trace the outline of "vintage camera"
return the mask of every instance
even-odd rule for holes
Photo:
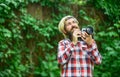
[[[82,33],[86,32],[87,34],[92,35],[92,39],[93,37],[93,27],[89,26],[85,27],[87,28],[82,28],[81,32],[82,30]],[[78,40],[81,41],[82,41],[81,37],[78,37]]]

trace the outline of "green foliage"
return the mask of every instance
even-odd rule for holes
[[[98,69],[95,69],[95,77],[117,77],[119,76],[119,72],[120,64],[119,66],[120,60],[120,56],[119,58],[120,52],[120,39],[119,41],[120,37],[120,12],[119,8],[120,10],[120,2],[117,0],[113,1],[113,0],[91,0],[88,2],[94,5],[92,6],[96,6],[94,7],[102,11],[103,11],[103,12],[106,16],[106,20],[104,20],[104,22],[99,25],[99,30],[97,32],[95,37],[98,43],[99,49],[102,54],[103,58],[103,62],[102,62],[101,66],[95,67]]]
[[[35,76],[40,77],[40,76],[43,77],[54,77],[58,76],[59,77],[60,75],[59,69],[57,65],[59,64],[56,62],[56,55],[52,54],[50,54],[52,55],[48,54],[45,56],[45,60],[42,60],[40,57],[39,62],[40,62],[39,67],[36,68],[34,72],[35,74]]]
[[[59,76],[59,70],[57,66],[56,53],[57,47],[57,40],[52,41],[55,37],[59,33],[57,28],[58,20],[61,18],[56,16],[55,14],[51,14],[54,18],[55,19],[47,21],[49,20],[44,21],[35,19],[34,17],[27,13],[27,11],[26,7],[30,2],[33,3],[40,3],[41,6],[55,7],[56,5],[54,1],[44,0],[42,2],[39,0],[25,0],[27,1],[21,0],[15,0],[17,1],[11,0],[1,0],[0,3],[0,44],[0,67],[0,77],[18,77],[35,76],[43,76],[56,77],[56,75]],[[50,55],[51,52],[55,54]],[[39,61],[35,61],[32,59],[35,59]],[[50,53],[48,54],[46,56],[46,53]],[[38,62],[38,65],[35,64]],[[36,56],[34,55],[32,54],[36,54]],[[44,58],[42,57],[47,56]]]
[[[109,20],[112,21],[116,22],[116,20],[120,20],[119,15],[120,17],[120,9],[119,11],[120,7],[120,5],[119,7],[120,3],[119,0],[114,0],[116,1],[110,0],[100,0],[102,1],[98,0],[89,0],[92,4],[93,2],[93,4],[96,8],[102,10],[100,11],[104,11],[104,14],[107,15]]]
[[[113,26],[108,27],[106,30],[102,29],[105,31],[102,31],[98,32],[97,36],[98,34],[98,41],[101,42],[100,48],[102,49],[100,50],[103,55],[103,62],[99,69],[102,71],[103,75],[104,76],[101,75],[103,77],[108,77],[116,76],[120,75],[116,73],[119,72],[120,64],[119,66],[120,61],[119,63],[120,57],[119,56],[120,54],[119,49],[120,51],[119,45],[120,47],[120,42],[119,37],[120,39],[119,32],[120,34],[119,29],[120,28],[117,28],[113,23]],[[98,76],[100,76],[100,74],[102,72],[99,72]],[[120,24],[115,23],[116,25],[120,25]],[[115,69],[117,70],[112,70]],[[100,38],[102,39],[99,39]]]
[[[97,77],[117,77],[119,76],[120,60],[120,56],[119,58],[120,52],[120,40],[119,42],[120,34],[120,9],[120,2],[117,0],[87,0],[88,1],[80,0],[72,0],[74,1],[66,0],[0,0],[0,69],[0,77],[30,77],[28,76],[35,77],[59,77],[60,73],[57,62],[56,58],[57,54],[57,44],[58,42],[61,38],[60,34],[58,31],[57,26],[59,21],[62,17],[66,15],[76,15],[78,12],[78,18],[87,23],[80,23],[80,26],[93,25],[93,26],[95,30],[95,40],[97,41],[99,50],[103,57],[103,61],[101,65],[100,66],[96,66],[95,69],[94,76]],[[50,16],[52,20],[39,20],[33,17],[32,15],[28,14],[27,9],[28,4],[38,4],[43,7],[51,8],[51,12]],[[102,12],[105,16],[103,22],[99,23],[98,24],[98,20],[90,16],[90,15],[94,14],[92,12],[88,13],[86,10],[82,9],[78,9],[76,14],[74,14],[73,9],[70,7],[74,5],[74,4],[78,6],[86,6],[93,5],[92,7]],[[96,27],[100,27],[97,30]]]

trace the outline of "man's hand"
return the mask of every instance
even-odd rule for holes
[[[84,41],[89,45],[91,45],[93,41],[92,36],[93,35],[90,35],[85,32],[83,32],[81,37],[83,41]]]
[[[81,37],[81,31],[79,29],[75,29],[73,33],[72,40],[72,41],[74,45],[77,44],[78,40],[78,37]]]

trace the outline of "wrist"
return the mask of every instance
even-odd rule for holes
[[[92,45],[94,41],[92,38],[91,40],[87,42],[88,45]]]

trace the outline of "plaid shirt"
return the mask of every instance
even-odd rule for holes
[[[58,63],[62,66],[61,73],[61,77],[93,77],[92,75],[92,71],[94,67],[94,64],[100,64],[101,62],[101,56],[97,48],[97,46],[95,42],[93,42],[93,44],[89,46],[83,41],[76,42],[78,43],[75,45],[68,39],[63,39],[65,40],[61,40],[59,43],[58,48]]]

